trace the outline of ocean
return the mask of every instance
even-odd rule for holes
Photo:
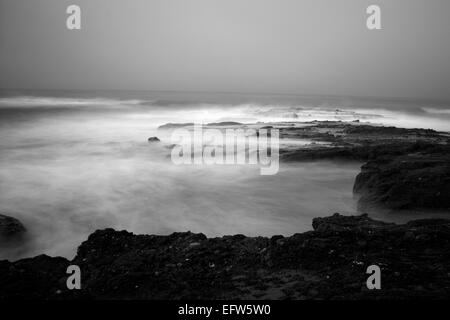
[[[108,228],[146,234],[166,234],[182,231],[201,232],[210,237],[241,233],[250,236],[290,235],[311,229],[312,218],[334,213],[353,214],[357,212],[352,193],[353,183],[362,163],[324,161],[293,164],[282,163],[278,175],[262,177],[254,166],[175,166],[168,157],[170,140],[157,130],[158,126],[169,123],[237,121],[243,123],[282,121],[340,120],[345,121],[357,120],[409,128],[416,127],[450,131],[450,106],[440,102],[423,102],[388,99],[315,96],[259,95],[216,93],[144,92],[124,91],[96,92],[58,91],[10,91],[0,92],[0,212],[17,218],[27,227],[30,240],[25,248],[0,252],[0,259],[16,259],[43,253],[71,258],[75,255],[77,246],[97,229]],[[162,140],[162,144],[149,144],[147,138],[158,135]]]

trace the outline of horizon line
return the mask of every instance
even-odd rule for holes
[[[423,101],[437,103],[450,104],[450,99],[446,100],[445,99],[433,98],[405,97],[397,96],[393,97],[381,96],[342,94],[309,93],[299,93],[277,92],[267,92],[245,91],[224,91],[202,90],[185,90],[163,89],[66,89],[60,88],[56,89],[40,88],[0,88],[0,91],[36,91],[79,92],[127,92],[144,92],[167,93],[179,93],[192,94],[199,93],[208,94],[239,95],[276,96],[310,97],[348,98],[360,98],[384,100],[392,100],[414,102]]]

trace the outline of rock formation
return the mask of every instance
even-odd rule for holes
[[[289,237],[277,236],[270,238],[239,235],[212,238],[189,232],[175,233],[167,236],[141,235],[110,229],[96,231],[79,247],[76,257],[72,260],[40,256],[14,262],[0,261],[0,299],[20,298],[31,299],[260,299],[395,299],[419,298],[441,299],[450,297],[450,220],[429,219],[413,221],[403,225],[391,224],[373,220],[366,216],[343,216],[336,214],[330,217],[313,219],[314,230]],[[74,263],[81,268],[82,290],[68,290],[66,286],[66,267]],[[367,269],[371,264],[381,267],[382,290],[370,290],[366,287]]]
[[[26,231],[25,227],[24,227],[20,221],[12,217],[0,214],[0,247],[7,246],[20,241],[23,240],[24,235]]]

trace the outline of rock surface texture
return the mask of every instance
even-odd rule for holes
[[[190,232],[176,233],[167,236],[137,235],[128,232],[109,229],[96,231],[79,247],[76,257],[71,261],[63,258],[43,256],[11,262],[0,260],[0,298],[51,299],[287,299],[440,299],[450,298],[450,220],[416,220],[403,225],[391,224],[373,220],[366,216],[343,216],[336,214],[330,217],[313,219],[313,231],[287,237],[277,236],[270,238],[239,235],[211,238]],[[76,263],[81,269],[82,289],[69,291],[66,286],[66,267]],[[370,290],[366,288],[367,267],[375,264],[381,268],[382,290]]]
[[[407,209],[411,208],[442,209],[450,211],[450,154],[443,153],[429,154],[414,153],[395,157],[390,156],[384,157],[380,157],[370,161],[362,166],[362,171],[356,178],[354,186],[354,193],[360,194],[359,205],[364,208],[365,205],[377,204],[381,204],[391,209]]]

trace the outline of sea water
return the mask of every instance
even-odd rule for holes
[[[107,228],[124,229],[134,233],[161,234],[184,231],[201,232],[210,237],[241,233],[250,236],[290,235],[311,229],[312,218],[339,212],[343,214],[356,214],[356,205],[352,193],[353,183],[362,163],[321,161],[292,164],[281,163],[279,172],[272,176],[261,176],[255,166],[176,166],[170,160],[169,142],[157,128],[165,123],[238,121],[244,123],[283,121],[339,120],[346,121],[358,120],[404,127],[424,127],[442,130],[448,129],[448,110],[439,105],[330,97],[298,97],[187,93],[117,92],[45,92],[2,92],[0,99],[0,212],[20,219],[28,230],[28,243],[23,249],[0,252],[0,258],[16,259],[41,253],[73,257],[79,244],[96,229]],[[161,143],[148,143],[149,136],[161,136]]]

